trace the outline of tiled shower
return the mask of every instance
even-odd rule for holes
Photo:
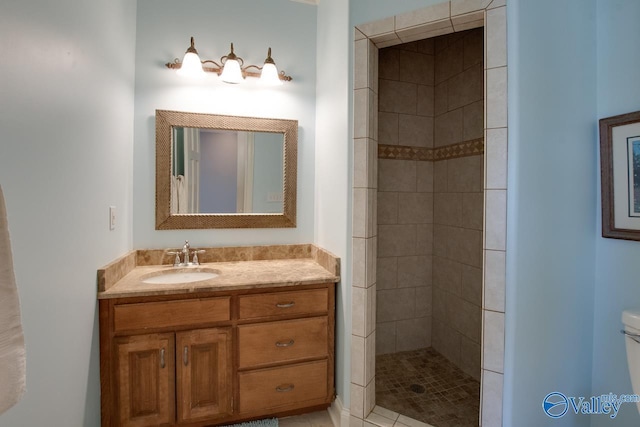
[[[471,30],[381,49],[379,53],[379,90],[378,213],[376,352],[381,364],[406,364],[431,354],[433,360],[441,360],[470,384],[463,389],[479,389],[481,353],[482,264],[484,116],[483,59],[483,27]],[[468,412],[477,426],[478,398],[474,400],[475,409]],[[398,354],[402,362],[389,362],[393,354]],[[441,391],[429,389],[421,393],[434,394]],[[377,372],[376,377],[385,378],[384,373]],[[463,425],[461,420],[452,420],[454,424]],[[462,390],[454,399],[467,394]],[[428,387],[443,381],[432,381]],[[420,365],[431,367],[433,362]]]

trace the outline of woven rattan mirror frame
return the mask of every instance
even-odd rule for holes
[[[164,110],[156,110],[156,229],[161,230],[188,229],[241,228],[291,228],[296,226],[297,151],[297,138],[298,124],[297,120],[261,118],[181,112]],[[188,127],[229,130],[282,133],[284,137],[283,182],[283,213],[240,213],[225,214],[211,213],[187,214],[172,214],[170,209],[171,189],[171,152],[173,127]]]

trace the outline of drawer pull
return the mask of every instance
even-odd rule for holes
[[[294,306],[295,305],[295,301],[290,301],[292,302],[280,303],[276,303],[276,307],[281,308],[290,308]]]
[[[165,348],[162,348],[160,351],[160,365],[161,369],[164,369],[166,365],[165,360]]]
[[[289,392],[294,390],[294,384],[290,384],[286,385],[281,385],[276,387],[275,390],[278,392]]]
[[[183,353],[183,360],[184,366],[187,366],[188,364],[189,359],[188,356],[188,346],[184,346]]]
[[[275,343],[276,347],[289,347],[294,345],[295,341],[292,339],[291,339],[287,342],[282,342],[278,341]]]

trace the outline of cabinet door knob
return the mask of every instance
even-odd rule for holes
[[[188,346],[185,346],[183,350],[183,362],[186,367],[188,364]]]
[[[294,390],[294,384],[288,384],[283,385],[279,385],[274,389],[278,392],[289,392]]]
[[[278,341],[275,343],[276,347],[289,347],[293,345],[294,345],[295,341],[292,339],[291,339],[287,342],[282,342]]]
[[[285,302],[277,303],[276,306],[278,308],[289,308],[294,306],[295,304],[294,300],[289,302]]]
[[[162,348],[160,351],[160,365],[161,369],[164,369],[166,365],[165,362],[165,348]]]

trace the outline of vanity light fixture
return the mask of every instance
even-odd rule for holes
[[[204,71],[197,51],[194,46],[194,40],[192,36],[190,46],[185,53],[182,63],[180,68],[176,70],[177,74],[181,76],[193,78],[194,77],[200,77],[204,76]]]
[[[271,86],[282,85],[284,81],[292,81],[291,77],[286,75],[283,71],[278,72],[277,68],[274,61],[271,56],[271,49],[269,46],[267,57],[264,62],[263,66],[253,65],[244,66],[244,61],[234,53],[234,47],[232,42],[230,53],[220,58],[220,63],[209,59],[201,60],[194,45],[194,38],[191,36],[191,45],[187,50],[182,61],[177,58],[172,62],[166,64],[167,68],[174,69],[180,76],[197,77],[204,75],[204,72],[210,72],[218,74],[224,82],[233,84],[242,83],[246,77],[258,77],[261,84]]]

